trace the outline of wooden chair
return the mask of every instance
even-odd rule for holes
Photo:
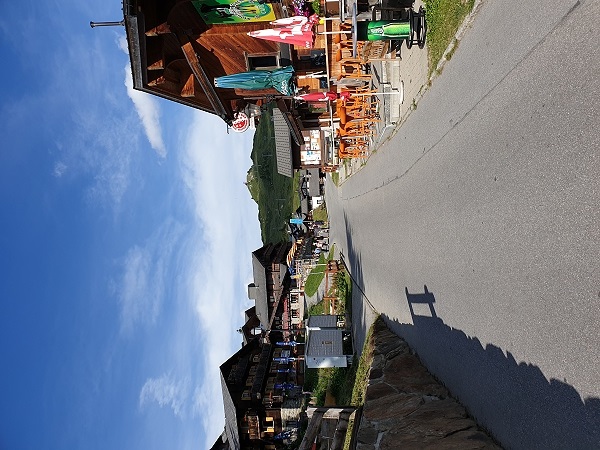
[[[340,159],[359,158],[368,156],[369,150],[368,142],[358,143],[352,143],[350,144],[344,141],[341,141],[338,151],[338,156]]]

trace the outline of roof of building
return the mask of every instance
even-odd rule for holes
[[[308,197],[304,197],[306,198],[302,198],[300,204],[301,211],[303,215],[307,215],[310,211],[310,201]]]
[[[231,448],[228,441],[227,442],[227,437],[224,431],[216,440],[210,450],[230,450]]]
[[[254,281],[249,287],[249,298],[254,299],[256,315],[264,328],[268,328],[269,319],[268,314],[267,284],[266,271],[258,255],[253,251],[252,258],[253,277]]]
[[[343,350],[342,329],[336,329],[328,328],[326,329],[309,330],[308,333],[305,353],[307,357],[317,357],[340,356],[344,355]]]
[[[250,298],[255,300],[256,315],[265,329],[269,329],[271,318],[268,311],[268,297],[267,286],[269,281],[266,276],[267,270],[271,268],[273,264],[280,264],[278,273],[277,274],[279,279],[275,288],[281,290],[281,285],[284,281],[287,271],[286,258],[291,246],[290,242],[284,243],[266,244],[252,253],[252,262],[254,282],[249,285],[248,294]],[[278,297],[278,292],[274,291],[275,297]],[[275,298],[276,302],[280,298]]]
[[[231,448],[236,449],[240,449],[240,438],[238,432],[237,411],[235,405],[235,401],[231,391],[234,391],[244,385],[244,378],[247,374],[251,355],[259,346],[258,339],[254,339],[240,349],[221,365],[219,369],[224,407],[225,417],[225,428],[224,433]],[[242,394],[240,389],[238,395]]]
[[[308,317],[307,328],[337,328],[337,315],[311,315]]]
[[[238,429],[236,409],[222,372],[220,370],[220,378],[221,382],[225,417],[225,425],[224,434],[226,437],[230,447],[235,450],[240,449],[240,441]]]
[[[277,169],[279,174],[292,178],[293,176],[292,151],[290,130],[281,110],[277,108],[273,108],[273,117],[275,140]]]

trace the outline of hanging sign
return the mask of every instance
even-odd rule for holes
[[[236,117],[231,126],[231,128],[236,132],[240,132],[238,133],[245,132],[250,126],[250,120],[248,116],[243,112],[238,112],[235,117]]]

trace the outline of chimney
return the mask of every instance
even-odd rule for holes
[[[257,300],[258,291],[258,287],[253,283],[250,283],[248,286],[248,298],[250,299]]]

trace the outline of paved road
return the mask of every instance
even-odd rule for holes
[[[597,24],[600,13],[600,1],[540,1],[516,2],[486,0],[455,54],[394,139],[371,158],[365,167],[337,189],[328,182],[326,199],[332,224],[331,236],[345,256],[358,285],[373,306],[385,316],[391,328],[407,339],[428,367],[503,445],[510,448],[600,448],[600,41]]]

